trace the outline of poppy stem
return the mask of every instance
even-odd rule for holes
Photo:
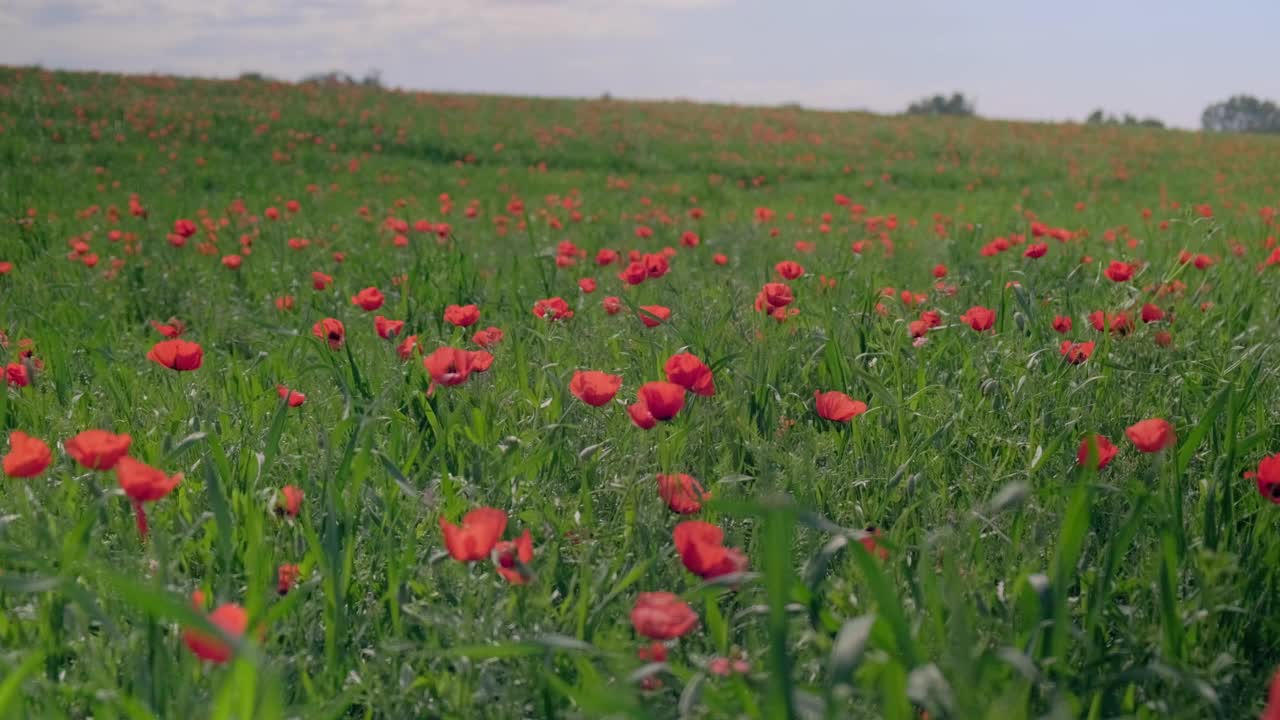
[[[143,504],[137,501],[133,501],[136,525],[141,538],[144,540],[148,537],[149,531],[148,523]]]

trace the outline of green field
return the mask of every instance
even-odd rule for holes
[[[1258,136],[666,103],[529,99],[0,68],[0,356],[8,386],[0,395],[0,509],[0,716],[28,718],[811,717],[842,718],[1257,718],[1280,658],[1280,254],[1273,208],[1280,208],[1280,140]],[[114,451],[87,429],[129,435]]]

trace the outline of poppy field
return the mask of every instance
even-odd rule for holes
[[[355,87],[0,69],[0,455],[0,716],[37,718],[413,718],[514,717],[761,718],[1280,718],[1280,495],[1280,195],[1280,143],[1268,137],[700,105],[426,94]]]

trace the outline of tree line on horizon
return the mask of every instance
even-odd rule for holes
[[[1202,113],[1201,126],[1204,131],[1226,133],[1280,133],[1280,107],[1273,101],[1260,99],[1249,95],[1240,94],[1210,105]],[[976,116],[976,102],[958,91],[949,95],[937,94],[912,102],[905,111],[905,115],[921,115],[971,117]],[[1161,128],[1166,127],[1162,121],[1153,117],[1140,118],[1128,112],[1119,116],[1098,108],[1089,114],[1084,122],[1091,125],[1116,125]]]
[[[1209,106],[1202,112],[1201,125],[1203,131],[1226,133],[1280,133],[1280,107],[1273,101],[1260,99],[1249,95],[1239,94]],[[903,114],[909,115],[968,117],[977,117],[976,101],[959,92],[953,92],[950,96],[940,93],[922,98],[909,104]],[[361,79],[340,71],[333,71],[308,75],[301,82],[306,83],[382,88],[381,72],[373,68]],[[1084,123],[1091,125],[1126,126],[1154,128],[1165,128],[1163,121],[1151,116],[1140,118],[1130,113],[1116,115],[1098,107],[1085,118]],[[241,73],[240,79],[252,81],[275,81],[274,78],[255,72]]]

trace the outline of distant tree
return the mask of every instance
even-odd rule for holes
[[[1140,118],[1127,112],[1121,117],[1106,113],[1103,109],[1099,108],[1090,113],[1085,120],[1086,124],[1097,125],[1115,125],[1134,126],[1154,128],[1165,128],[1164,122],[1152,117]]]
[[[956,92],[949,97],[939,94],[919,100],[910,104],[906,110],[906,114],[913,115],[935,115],[972,116],[976,114],[976,108],[974,103],[966,98],[962,93]]]
[[[360,86],[374,88],[382,88],[381,72],[376,69],[370,69],[363,78],[358,79],[348,73],[336,70],[323,73],[309,74],[302,79],[302,83],[311,83],[325,85],[348,86]]]
[[[279,82],[279,80],[260,72],[254,71],[245,71],[240,74],[238,79],[243,82],[248,82],[271,83]]]
[[[1225,101],[1208,106],[1202,114],[1202,127],[1205,131],[1236,133],[1242,132],[1273,133],[1280,132],[1280,108],[1272,101],[1259,99],[1249,95],[1236,95]]]

